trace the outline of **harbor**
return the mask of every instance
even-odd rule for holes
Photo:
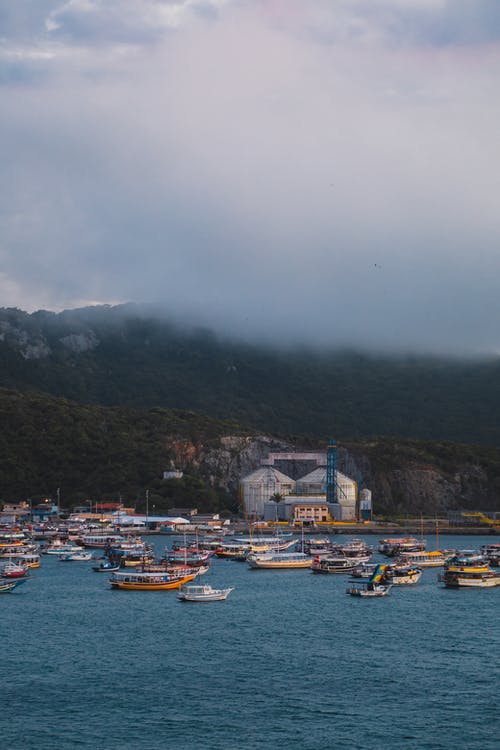
[[[335,747],[337,743],[366,750],[383,745],[387,750],[466,747],[470,750],[494,750],[488,726],[496,714],[495,679],[489,655],[500,647],[497,619],[500,588],[459,590],[445,587],[438,579],[441,569],[424,568],[416,585],[393,585],[389,596],[378,598],[346,596],[349,575],[314,575],[310,569],[254,570],[244,563],[211,555],[209,570],[194,583],[221,591],[233,589],[230,598],[199,606],[180,603],[176,590],[114,591],[108,582],[113,574],[93,572],[94,561],[60,564],[57,555],[42,555],[40,568],[32,570],[25,585],[1,597],[4,667],[9,677],[2,692],[10,715],[2,733],[6,748],[20,741],[27,750],[52,745],[64,750],[76,747],[89,750],[103,744],[111,750],[162,749],[171,744],[184,750],[226,748],[265,749],[278,746],[283,733],[291,750]],[[446,548],[477,549],[495,540],[489,535],[465,537],[446,537]],[[157,560],[176,543],[181,549],[185,538],[155,535],[148,538]],[[395,560],[378,552],[378,540],[373,542],[372,562],[386,566]],[[457,700],[466,688],[468,709],[456,722]],[[427,550],[434,550],[435,535],[425,536]],[[354,540],[330,535],[332,545]],[[102,557],[103,550],[93,550],[94,559]],[[468,637],[474,632],[474,648]]]

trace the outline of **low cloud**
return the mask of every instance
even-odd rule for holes
[[[3,98],[7,103],[0,120],[3,178],[0,200],[0,256],[3,272],[0,287],[24,309],[72,307],[82,300],[158,302],[167,310],[247,338],[468,353],[499,350],[497,323],[500,310],[495,282],[500,270],[500,218],[497,208],[499,161],[498,137],[499,19],[496,3],[385,0],[340,2],[104,2],[39,2],[35,16],[16,17],[11,3],[3,13],[5,24]]]

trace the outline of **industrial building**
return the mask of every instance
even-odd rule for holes
[[[268,458],[262,460],[263,466],[241,480],[240,484],[242,501],[246,514],[249,518],[262,519],[269,521],[278,520],[292,523],[342,521],[356,521],[358,515],[364,520],[371,520],[371,491],[362,489],[358,499],[358,487],[356,482],[346,475],[336,470],[334,444],[329,448],[329,454],[304,453],[270,454]],[[313,471],[296,480],[277,470],[273,465],[275,461],[297,461],[311,460],[317,465]]]
[[[241,480],[240,485],[241,496],[246,515],[250,518],[264,518],[264,504],[271,499],[274,495],[286,496],[295,491],[296,482],[272,466],[263,466]]]

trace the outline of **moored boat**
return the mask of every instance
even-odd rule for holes
[[[26,578],[22,578],[20,579],[14,579],[10,580],[6,579],[0,579],[0,593],[8,593],[13,590],[18,586],[26,582]]]
[[[0,568],[0,577],[7,578],[23,578],[28,574],[29,570],[29,566],[25,563],[18,562],[11,560],[6,564]]]
[[[419,582],[422,575],[422,569],[412,565],[388,565],[384,575],[384,580],[388,583],[395,585],[413,585]]]
[[[406,552],[398,555],[397,562],[403,564],[409,564],[417,566],[421,568],[432,567],[440,567],[444,565],[451,554],[440,550],[435,550],[433,551],[422,551]]]
[[[79,562],[88,561],[92,559],[92,554],[90,551],[86,551],[82,549],[81,551],[77,551],[67,554],[63,555],[59,555],[59,561],[66,562]]]
[[[132,573],[128,572],[115,572],[109,580],[112,588],[124,590],[147,590],[149,591],[177,589],[197,577],[195,573],[189,575],[177,576],[166,573],[150,573],[146,572],[138,573]]]
[[[233,588],[217,589],[212,588],[209,584],[204,585],[189,585],[181,587],[177,595],[178,599],[182,601],[193,602],[206,602],[226,600]]]
[[[346,593],[352,596],[363,597],[379,597],[387,595],[392,587],[392,584],[374,584],[369,582],[364,586],[352,586],[346,589]]]
[[[365,558],[346,557],[342,555],[335,556],[331,555],[326,556],[316,556],[313,561],[312,566],[312,571],[315,573],[334,574],[339,573],[349,573],[353,571],[365,562]]]
[[[292,553],[284,552],[269,552],[261,554],[251,553],[247,558],[247,562],[252,569],[297,569],[310,568],[313,561],[311,557],[303,553],[297,552]]]
[[[495,572],[486,564],[481,565],[473,563],[466,558],[455,557],[449,560],[443,573],[439,578],[447,588],[487,588],[500,586],[500,573]]]

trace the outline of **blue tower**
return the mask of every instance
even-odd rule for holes
[[[327,452],[326,486],[326,498],[328,503],[337,503],[337,464],[336,441],[330,440]]]

